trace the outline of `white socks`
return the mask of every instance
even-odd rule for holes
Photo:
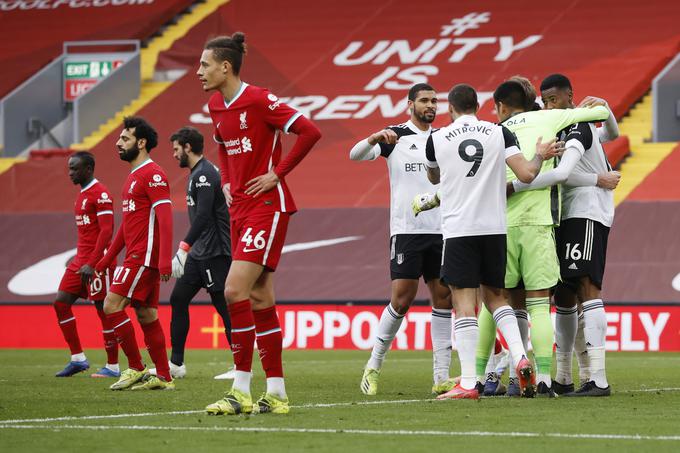
[[[556,311],[555,332],[557,368],[555,380],[561,384],[573,384],[572,369],[572,362],[573,352],[578,324],[578,318],[577,307],[564,308],[557,306]]]
[[[582,384],[590,380],[590,374],[589,361],[584,334],[584,329],[585,325],[583,313],[579,313],[577,325],[578,326],[575,340],[574,351],[575,351],[579,368],[579,382]]]
[[[433,379],[435,384],[439,384],[444,382],[449,379],[449,371],[451,362],[452,344],[452,332],[451,309],[439,309],[433,308],[431,320],[431,335],[433,354]]]
[[[105,368],[115,372],[120,372],[119,364],[111,364],[107,363],[105,366]]]
[[[590,363],[590,380],[594,381],[597,386],[601,388],[606,388],[608,384],[605,371],[605,342],[607,322],[603,303],[601,299],[594,299],[583,303],[584,325],[584,335]]]
[[[512,308],[508,305],[504,305],[493,311],[493,317],[497,327],[505,339],[511,356],[511,377],[517,377],[512,374],[523,356],[526,356],[526,352],[518,326],[518,321]]]
[[[266,379],[266,386],[267,388],[266,393],[274,395],[284,399],[287,398],[284,381],[284,377],[272,377]]]
[[[461,387],[469,390],[475,387],[477,379],[475,371],[476,350],[479,337],[479,329],[476,317],[463,317],[455,319],[455,331],[458,354],[461,365]]]
[[[403,321],[404,315],[400,315],[388,304],[384,310],[379,321],[378,330],[370,358],[367,364],[367,368],[379,370],[382,366],[383,361],[388,350]]]
[[[80,353],[71,355],[71,361],[80,362],[87,360],[85,355],[84,352],[82,352]]]
[[[252,372],[247,372],[243,371],[235,370],[235,375],[233,383],[232,388],[246,394],[250,395],[250,384],[252,376]]]

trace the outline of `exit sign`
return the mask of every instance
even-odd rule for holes
[[[71,102],[88,90],[100,80],[107,77],[112,71],[124,63],[124,60],[99,60],[95,61],[67,61],[64,65],[64,101]]]

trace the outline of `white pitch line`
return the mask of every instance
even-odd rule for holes
[[[76,416],[69,416],[48,418],[18,419],[0,420],[0,425],[4,425],[26,423],[32,423],[65,421],[110,419],[134,417],[162,416],[171,415],[187,415],[204,413],[204,410],[189,410],[185,411],[150,412],[142,413],[131,413],[100,415]],[[408,404],[424,402],[436,402],[436,399],[410,399],[408,400],[389,400],[367,401],[342,402],[330,403],[314,403],[299,405],[291,405],[290,407],[294,409],[323,408],[361,406],[397,404]],[[615,393],[630,393],[645,392],[668,391],[680,391],[680,387],[670,387],[666,388],[659,388],[632,390],[624,390]]]
[[[10,424],[47,422],[84,420],[107,419],[134,417],[161,416],[168,415],[187,415],[200,413],[204,413],[204,410],[190,410],[186,411],[153,412],[139,413],[112,414],[108,415],[70,416],[47,418],[0,420],[0,425]],[[320,403],[300,405],[291,405],[291,408],[318,408],[341,407],[359,405],[405,404],[430,401],[435,401],[432,399],[413,399],[409,400],[392,400],[370,401],[345,402],[331,403]]]
[[[537,438],[542,437],[576,439],[615,440],[680,441],[680,436],[676,435],[657,436],[641,435],[631,435],[587,433],[580,434],[558,433],[522,432],[456,431],[421,430],[379,430],[315,428],[277,428],[255,427],[230,427],[216,426],[212,427],[182,426],[128,425],[117,426],[113,425],[6,425],[0,424],[0,429],[35,429],[58,430],[64,429],[85,430],[139,430],[146,431],[150,430],[167,431],[185,431],[244,432],[291,433],[340,434],[375,435],[381,436],[390,435],[413,436],[479,437],[508,437]]]

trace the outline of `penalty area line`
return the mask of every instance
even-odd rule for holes
[[[519,432],[461,431],[421,430],[378,430],[354,429],[302,428],[233,427],[216,426],[212,427],[198,426],[165,426],[143,425],[42,425],[0,424],[0,429],[35,429],[54,430],[58,431],[63,429],[84,430],[114,430],[147,431],[151,430],[162,431],[232,432],[292,433],[334,434],[372,435],[383,436],[387,435],[404,436],[473,437],[496,437],[539,438],[543,437],[569,439],[610,440],[655,441],[680,441],[680,435],[661,435],[657,436],[643,435],[608,434],[586,433],[576,434],[562,433]]]

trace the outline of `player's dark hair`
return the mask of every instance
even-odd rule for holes
[[[417,96],[420,91],[435,91],[433,87],[428,84],[424,83],[419,83],[410,88],[410,89],[408,93],[408,100],[413,101],[415,101]]]
[[[494,93],[494,100],[495,104],[502,103],[512,108],[526,110],[527,108],[527,98],[525,90],[521,83],[510,80],[502,83],[497,87]]]
[[[171,135],[170,140],[172,142],[176,141],[183,147],[187,144],[191,145],[191,150],[194,154],[201,155],[203,152],[204,142],[204,138],[198,130],[190,126],[186,126],[181,128],[173,134]]]
[[[213,50],[213,57],[219,62],[227,61],[231,64],[234,74],[237,75],[240,73],[243,57],[247,52],[247,48],[245,42],[245,35],[241,32],[236,32],[230,36],[220,36],[209,40],[205,46],[205,50]]]
[[[478,101],[477,94],[474,88],[467,84],[456,84],[450,91],[448,95],[448,102],[452,105],[456,112],[463,113],[475,113],[478,107]]]
[[[573,89],[569,79],[565,76],[561,74],[551,74],[544,79],[541,83],[540,88],[541,91],[547,90],[552,88],[565,89]]]
[[[527,98],[527,102],[525,106],[525,111],[530,111],[535,110],[537,94],[535,88],[529,79],[520,75],[515,75],[507,80],[515,81],[521,84],[524,89]],[[539,108],[540,111],[540,105]]]
[[[77,158],[81,160],[86,167],[90,167],[94,172],[95,166],[95,159],[93,154],[87,151],[77,151],[70,155],[69,158]]]
[[[132,116],[130,117],[125,117],[123,123],[125,129],[134,129],[134,135],[136,139],[146,139],[146,151],[149,152],[158,145],[158,135],[156,131],[144,118],[136,116]]]

